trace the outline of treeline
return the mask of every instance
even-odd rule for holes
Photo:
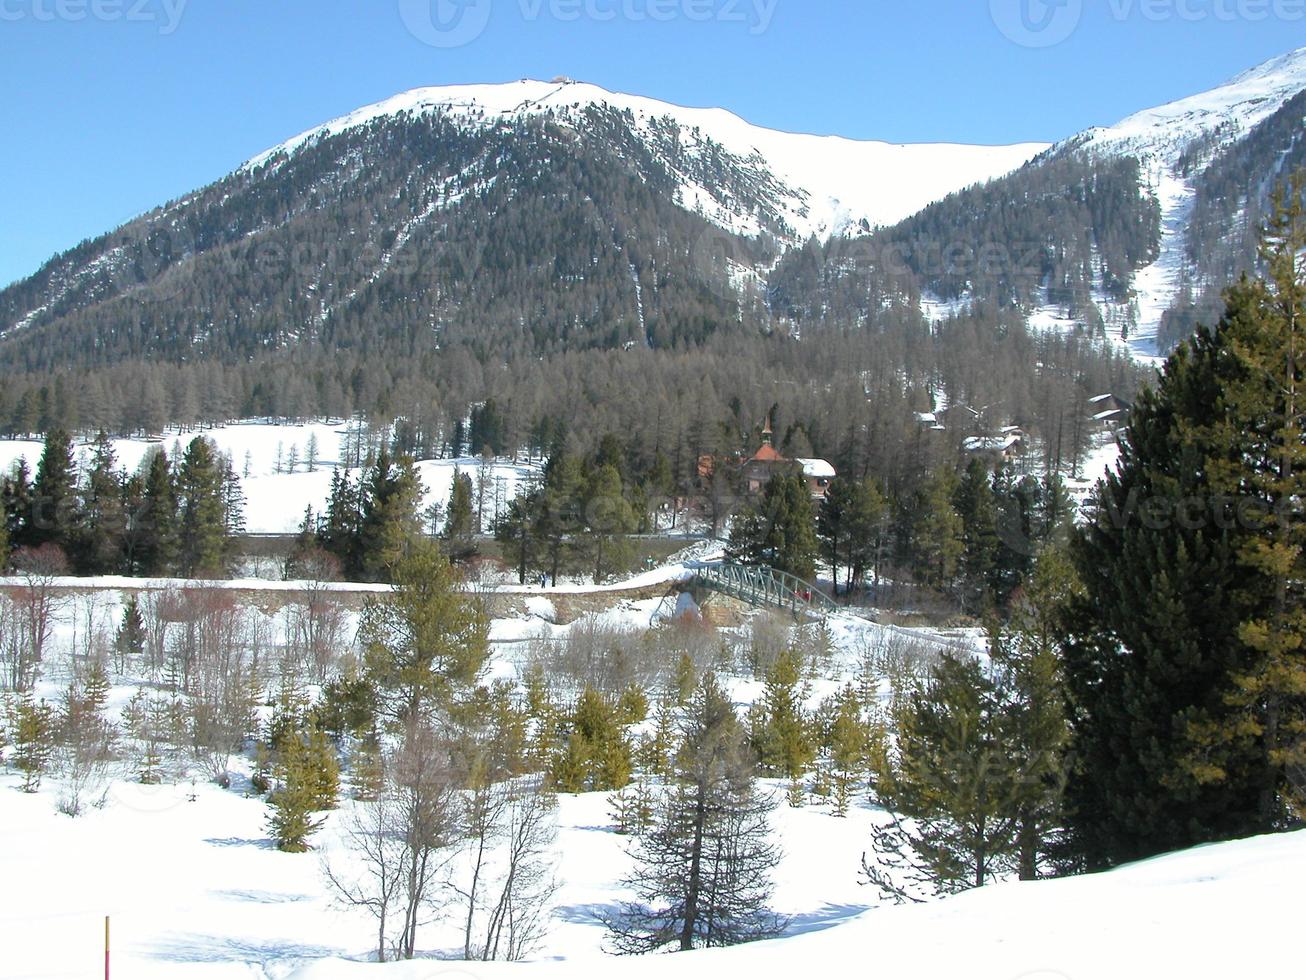
[[[1066,540],[1074,520],[1073,506],[1058,478],[1016,477],[1007,467],[976,458],[959,474],[952,466],[933,471],[906,495],[889,498],[875,479],[837,478],[823,501],[814,501],[805,480],[796,472],[773,476],[759,500],[746,503],[736,515],[730,533],[730,555],[740,562],[770,566],[814,582],[819,563],[832,572],[836,591],[851,590],[886,579],[912,582],[946,599],[972,616],[1004,616],[1014,594],[1032,570],[1035,555]]]
[[[232,462],[202,435],[171,455],[159,447],[148,453],[134,474],[119,468],[109,439],[103,432],[91,443],[89,464],[80,468],[68,433],[57,428],[47,436],[34,479],[22,459],[0,485],[5,520],[0,531],[0,562],[57,574],[216,577],[230,570],[236,556],[235,539],[243,530],[243,493]]]

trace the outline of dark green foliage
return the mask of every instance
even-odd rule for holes
[[[48,434],[33,484],[28,515],[17,543],[30,548],[52,543],[67,552],[73,539],[76,505],[76,472],[70,435],[62,429],[55,429]]]
[[[1203,842],[1250,834],[1264,828],[1256,813],[1265,774],[1248,744],[1211,746],[1204,763],[1227,774],[1221,782],[1206,781],[1190,760],[1193,730],[1225,727],[1233,717],[1229,697],[1233,676],[1248,669],[1254,659],[1239,637],[1240,626],[1263,599],[1239,558],[1244,535],[1236,516],[1236,500],[1221,498],[1209,475],[1212,467],[1238,466],[1245,449],[1227,426],[1223,393],[1233,361],[1225,355],[1219,334],[1203,329],[1171,356],[1157,389],[1142,393],[1123,436],[1121,464],[1097,488],[1096,519],[1077,535],[1072,554],[1086,593],[1071,604],[1066,623],[1066,669],[1076,766],[1067,789],[1074,848],[1089,867],[1101,867]],[[1232,292],[1221,333],[1252,309],[1246,288]],[[1184,502],[1197,502],[1194,520],[1182,517]]]
[[[455,470],[448,507],[444,536],[451,556],[455,558],[464,558],[470,556],[474,549],[473,538],[474,534],[473,489],[471,476]]]
[[[731,534],[730,553],[734,559],[748,564],[765,565],[809,581],[815,578],[818,545],[815,510],[808,486],[799,473],[778,473],[768,483],[759,502],[754,506],[747,507],[737,519]]]
[[[176,489],[179,518],[178,568],[184,576],[217,577],[225,572],[233,556],[231,536],[236,517],[229,508],[224,486],[226,467],[212,442],[201,435],[190,442],[184,454],[177,478]]]

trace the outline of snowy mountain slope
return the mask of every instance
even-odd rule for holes
[[[900,145],[827,136],[786,133],[755,126],[724,109],[682,107],[648,98],[610,92],[594,85],[564,79],[551,82],[528,80],[501,84],[440,87],[413,90],[356,111],[308,131],[250,160],[244,168],[252,171],[284,155],[289,156],[318,140],[397,115],[442,112],[474,122],[510,121],[518,116],[547,114],[575,124],[586,107],[609,107],[630,115],[637,132],[655,143],[654,126],[670,118],[693,150],[710,154],[713,142],[740,159],[758,164],[781,182],[779,201],[798,239],[840,233],[863,222],[873,226],[895,223],[954,190],[1008,173],[1047,148],[1046,144],[1030,143],[1002,146],[939,144]],[[686,180],[681,190],[688,207],[700,206],[704,216],[732,232],[755,234],[759,230],[751,215],[722,209],[710,190]]]
[[[1203,164],[1222,149],[1240,141],[1306,88],[1306,46],[1242,73],[1226,83],[1207,92],[1133,114],[1113,126],[1091,129],[1054,147],[1053,152],[1080,151],[1138,158],[1151,189],[1161,207],[1162,237],[1158,260],[1136,273],[1134,324],[1124,339],[1132,351],[1143,360],[1158,361],[1165,352],[1158,347],[1157,334],[1163,314],[1172,307],[1188,272],[1185,250],[1190,219],[1196,194],[1196,178]],[[1108,309],[1103,309],[1105,321],[1112,322]]]

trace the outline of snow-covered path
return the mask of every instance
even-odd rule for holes
[[[1152,177],[1161,210],[1162,230],[1159,259],[1137,273],[1133,282],[1136,294],[1137,322],[1127,337],[1127,345],[1137,360],[1159,366],[1165,359],[1158,343],[1158,334],[1163,316],[1172,305],[1180,289],[1185,266],[1186,233],[1195,200],[1195,191],[1191,184],[1173,172],[1168,164],[1160,164]]]

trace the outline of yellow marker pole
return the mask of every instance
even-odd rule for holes
[[[110,917],[105,915],[104,926],[104,976],[105,980],[110,980]]]

